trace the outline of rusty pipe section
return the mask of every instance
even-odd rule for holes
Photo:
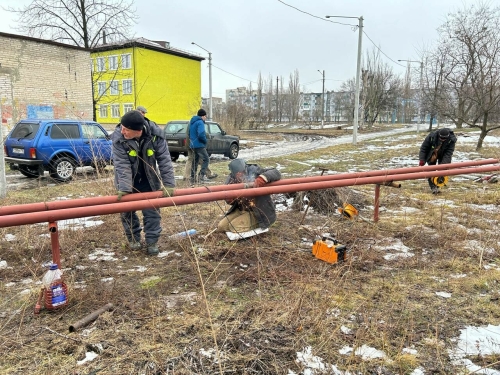
[[[325,181],[329,181],[340,180],[350,178],[359,178],[412,173],[469,167],[499,163],[499,159],[483,159],[478,160],[437,165],[433,166],[412,167],[382,170],[374,170],[362,172],[343,173],[328,175],[304,177],[285,179],[271,183],[266,186],[277,186]],[[38,203],[15,205],[0,207],[0,216],[62,209],[91,206],[97,206],[117,203],[117,196],[106,196],[102,197],[84,198],[62,201],[42,202]],[[233,184],[229,185],[219,185],[207,187],[203,187],[180,189],[175,190],[174,197],[212,192],[216,192],[243,189],[249,187],[248,184]],[[154,192],[130,194],[123,197],[120,203],[132,202],[142,200],[155,200],[159,198],[164,198],[161,191]]]
[[[288,193],[300,191],[317,190],[338,187],[372,184],[383,184],[387,182],[420,179],[441,176],[448,176],[466,174],[491,172],[500,170],[500,165],[491,165],[447,170],[435,170],[424,172],[356,178],[349,178],[338,180],[268,186],[258,188],[222,191],[166,198],[127,202],[119,202],[98,206],[92,206],[71,208],[42,212],[27,213],[10,215],[0,217],[0,227],[6,227],[46,222],[53,222],[61,220],[91,216],[104,215],[125,212],[147,208],[156,208],[205,202],[221,200],[227,200],[242,197],[250,197],[271,194]]]
[[[108,304],[93,312],[84,317],[75,323],[69,326],[69,332],[75,332],[82,327],[86,326],[88,324],[96,319],[100,315],[105,312],[110,310],[114,308],[112,303],[108,303]]]

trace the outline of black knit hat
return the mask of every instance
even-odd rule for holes
[[[449,137],[450,135],[450,130],[448,128],[444,128],[439,131],[439,137],[445,139]]]
[[[121,118],[121,123],[125,128],[138,131],[143,129],[144,123],[144,118],[139,111],[135,110],[132,110],[128,112]]]
[[[207,114],[205,110],[203,109],[199,109],[197,113],[198,116],[203,117],[201,116],[206,116]]]

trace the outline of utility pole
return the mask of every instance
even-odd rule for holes
[[[321,129],[323,129],[324,125],[324,121],[325,105],[324,101],[325,91],[325,72],[323,69],[322,73],[319,69],[318,72],[323,75],[322,76],[322,99],[321,103],[322,107],[321,116],[322,116],[321,121]]]
[[[358,45],[357,63],[356,74],[356,87],[354,111],[353,137],[353,144],[355,145],[357,142],[357,133],[359,118],[359,107],[360,85],[361,58],[362,43],[363,23],[363,16],[358,17],[340,16],[328,16],[327,14],[326,18],[351,18],[358,19],[358,30],[359,28]]]
[[[420,89],[419,114],[419,123],[417,123],[417,135],[419,132],[420,124],[422,123],[423,125],[423,98],[424,94],[423,89],[423,61],[419,61],[409,60],[399,59],[398,62],[402,62],[405,61],[407,62],[409,67],[411,66],[411,63],[419,63],[420,65]]]
[[[278,102],[279,104],[278,97],[278,81],[279,79],[277,75],[276,82],[276,121],[278,124],[279,118],[279,113]]]
[[[213,119],[212,114],[213,116],[213,109],[212,88],[212,53],[194,42],[190,43],[194,45],[195,45],[207,52],[209,56],[208,58],[209,74],[209,118],[207,119],[211,120]]]

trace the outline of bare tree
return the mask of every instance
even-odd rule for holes
[[[444,65],[444,81],[446,97],[448,105],[445,114],[450,119],[459,127],[464,123],[480,129],[481,133],[476,148],[480,149],[487,133],[500,127],[498,124],[492,125],[488,123],[489,117],[496,109],[500,103],[500,36],[498,32],[500,25],[500,6],[492,8],[488,5],[481,3],[477,5],[473,5],[450,15],[446,23],[439,29],[441,37],[441,43],[448,47],[449,54]]]
[[[298,121],[299,115],[301,97],[300,92],[299,73],[297,69],[292,73],[290,73],[289,82],[289,93],[290,115],[290,121]]]
[[[96,47],[105,37],[109,42],[128,38],[131,27],[137,21],[138,17],[133,6],[133,0],[104,0],[100,1],[90,0],[33,0],[30,4],[17,8],[10,7],[5,9],[17,15],[17,30],[24,34],[34,37],[43,38],[70,44],[86,48]]]

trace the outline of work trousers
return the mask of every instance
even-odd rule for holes
[[[191,175],[192,165],[194,161],[194,153],[190,148],[188,151],[188,156],[183,177],[183,181],[189,179]],[[206,168],[206,173],[208,177],[212,176],[212,173],[209,167]],[[200,158],[199,163],[199,164],[203,162]]]
[[[130,244],[135,242],[140,243],[141,239],[141,231],[144,229],[146,244],[152,244],[157,242],[162,231],[160,209],[142,209],[144,228],[141,227],[141,223],[136,211],[124,212],[120,214],[122,224],[127,238]],[[145,191],[151,191],[151,189],[145,189]]]
[[[206,176],[209,163],[209,157],[205,147],[201,148],[194,148],[193,150],[194,154],[194,158],[191,171],[191,180],[194,181],[196,176],[197,168],[198,164],[202,159],[202,163],[201,167],[200,172],[199,171],[200,176]]]
[[[247,211],[236,209],[236,210],[227,215],[219,222],[218,227],[218,231],[223,232],[232,232],[236,233],[245,232],[258,228],[259,226],[257,219],[252,211]]]

